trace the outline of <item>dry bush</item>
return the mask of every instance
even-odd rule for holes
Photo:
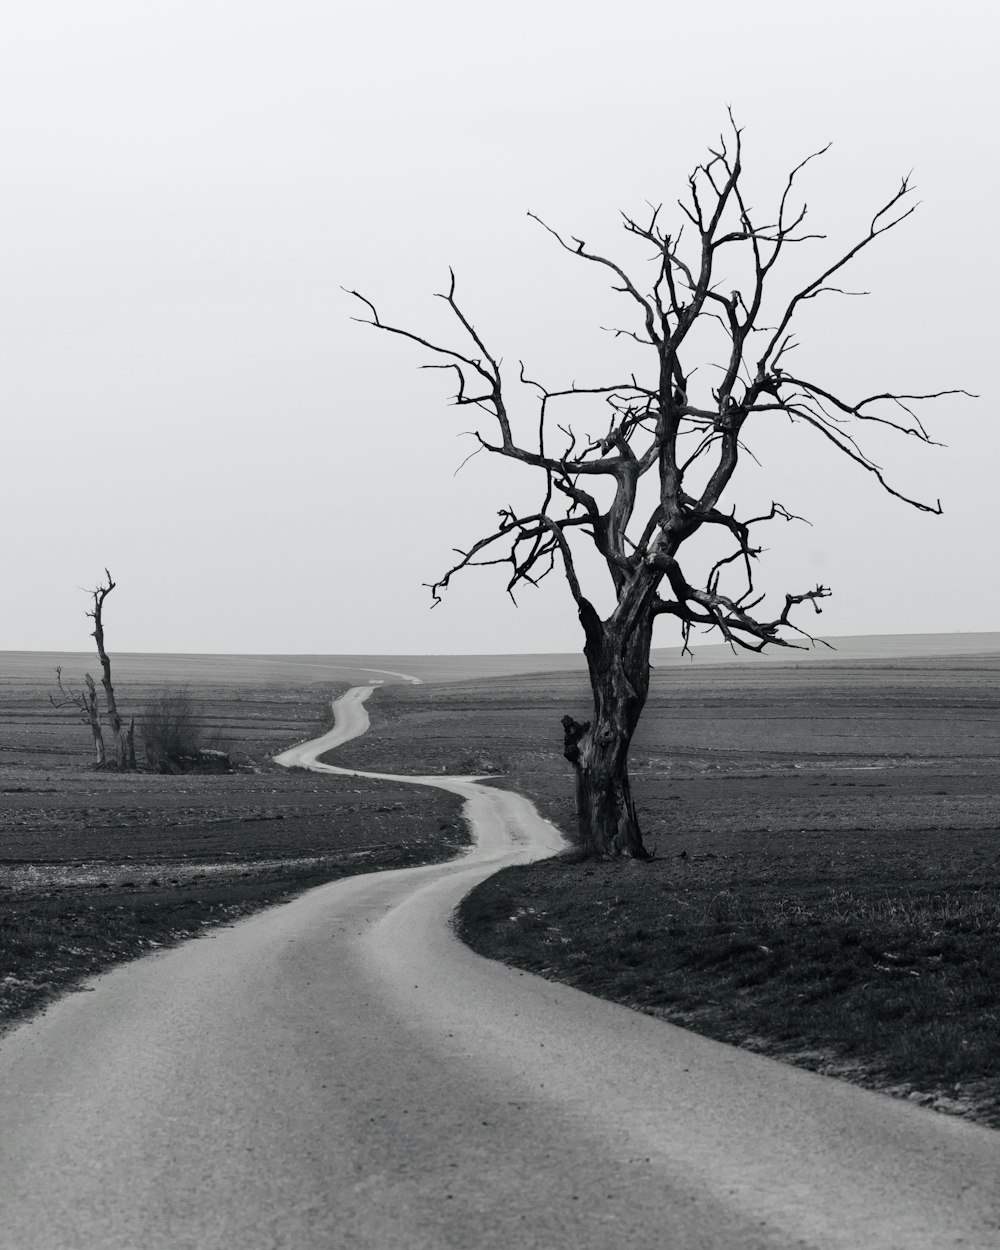
[[[140,728],[147,763],[156,770],[170,772],[182,770],[186,761],[196,757],[202,745],[202,731],[190,694],[185,690],[164,690],[151,698],[140,714]]]

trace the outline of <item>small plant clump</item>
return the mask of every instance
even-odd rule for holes
[[[202,731],[190,694],[185,690],[162,690],[147,703],[140,715],[139,725],[145,752],[146,764],[160,773],[182,773],[196,761],[202,744]]]

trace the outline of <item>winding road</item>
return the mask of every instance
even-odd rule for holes
[[[478,957],[455,940],[447,920],[460,897],[499,866],[551,854],[561,839],[524,799],[466,778],[417,777],[393,779],[443,787],[465,797],[476,846],[452,863],[347,878],[202,939],[115,969],[0,1040],[0,1245],[5,1250],[558,1250],[753,1250],[774,1247],[923,1250],[1000,1248],[1000,1135],[752,1055]],[[282,763],[338,772],[317,757],[366,728],[369,686],[352,689],[335,706],[335,730],[278,758]]]

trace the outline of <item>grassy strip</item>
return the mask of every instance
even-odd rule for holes
[[[481,953],[689,1027],[705,1035],[1000,1127],[1000,881],[935,884],[917,878],[901,883],[883,879],[824,882],[818,869],[788,876],[789,863],[768,867],[730,855],[724,871],[716,854],[659,860],[650,865],[574,865],[566,858],[506,870],[479,886],[461,905],[458,923],[462,938]]]
[[[90,887],[69,886],[47,891],[3,891],[0,915],[0,1031],[35,1012],[79,982],[118,963],[201,934],[212,926],[230,923],[261,908],[283,902],[315,886],[356,873],[448,860],[469,843],[458,822],[443,822],[437,837],[417,841],[379,844],[368,852],[278,863],[238,862],[178,884],[152,876],[133,861],[128,868],[133,880]]]

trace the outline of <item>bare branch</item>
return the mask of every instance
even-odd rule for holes
[[[816,429],[837,452],[872,475],[886,493],[925,513],[941,509],[902,493],[865,447],[872,429],[937,446],[921,416],[923,403],[968,394],[957,389],[914,395],[886,390],[854,401],[785,369],[797,344],[797,311],[825,295],[862,296],[837,275],[864,250],[914,212],[908,177],[870,219],[866,232],[770,308],[778,271],[826,236],[813,228],[807,203],[798,196],[803,174],[830,146],[812,152],[791,169],[772,208],[760,214],[744,194],[742,133],[730,113],[728,130],[688,179],[678,229],[669,228],[658,205],[639,218],[622,214],[622,229],[650,250],[642,282],[623,265],[528,213],[567,252],[612,275],[612,289],[625,295],[631,317],[604,327],[614,340],[646,359],[646,367],[622,381],[551,388],[529,377],[522,362],[514,380],[501,376],[501,362],[456,300],[454,272],[442,297],[457,325],[458,350],[384,322],[371,300],[352,292],[364,305],[363,324],[405,338],[435,354],[434,368],[456,371],[456,406],[478,408],[491,427],[471,430],[479,452],[502,456],[537,474],[536,503],[521,510],[501,508],[495,528],[472,544],[429,589],[436,605],[456,572],[475,566],[505,566],[509,595],[562,569],[577,607],[595,699],[594,724],[571,721],[573,758],[585,811],[580,820],[584,842],[605,854],[622,847],[641,855],[642,845],[623,761],[648,689],[648,660],[655,619],[673,617],[688,652],[694,630],[714,632],[734,648],[756,651],[816,643],[796,618],[810,606],[819,614],[827,586],[786,594],[780,612],[768,607],[754,580],[764,551],[756,527],[774,520],[801,520],[780,503],[749,517],[728,502],[739,466],[754,455],[752,433],[778,414]],[[594,564],[578,558],[588,544],[593,548],[613,606],[601,620],[588,584]],[[601,756],[612,790],[590,795],[593,775],[581,763],[615,747],[615,763]],[[710,555],[696,564],[688,541],[708,526]],[[529,445],[514,434],[527,413]],[[712,384],[695,375],[707,365]]]
[[[530,210],[527,215],[543,227],[564,249],[589,261],[608,268],[620,279],[622,286],[616,289],[627,293],[642,308],[647,333],[652,343],[659,343],[653,306],[638,290],[626,273],[618,264],[602,256],[587,251],[585,243],[578,239],[573,239],[573,246],[564,240],[561,235]]]

